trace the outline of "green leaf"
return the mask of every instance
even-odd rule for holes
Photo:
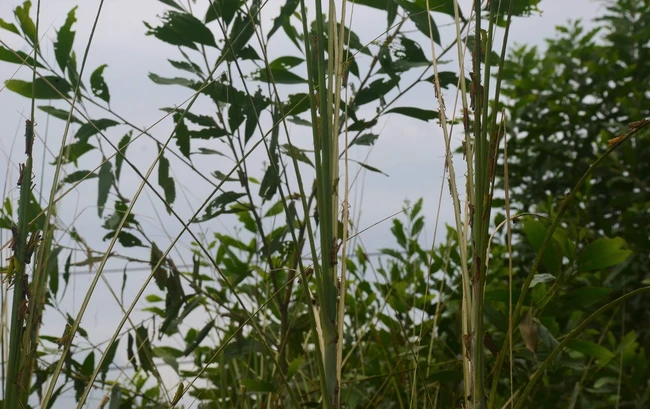
[[[149,73],[149,78],[155,83],[161,85],[181,85],[189,88],[193,88],[197,85],[194,81],[184,78],[174,77],[176,78],[167,78],[161,77],[153,73]]]
[[[428,11],[427,13],[426,3],[422,2],[417,2],[413,3],[407,0],[397,0],[398,4],[409,13],[409,17],[420,31],[428,38],[430,37],[430,29],[432,34],[434,42],[440,45],[441,43],[440,34],[434,21]],[[430,8],[433,9],[433,8],[430,4]]]
[[[168,59],[171,65],[178,69],[182,70],[196,74],[201,75],[202,73],[200,66],[192,62],[181,61],[177,61]]]
[[[597,303],[606,297],[611,291],[611,289],[606,287],[600,287],[586,286],[584,287],[580,287],[565,294],[560,297],[565,304],[573,308],[587,308]]]
[[[75,138],[81,141],[87,141],[92,136],[107,129],[108,128],[113,126],[120,125],[120,123],[111,119],[97,119],[84,124],[81,126],[75,135]]]
[[[304,151],[292,145],[288,144],[283,144],[281,146],[284,153],[290,157],[302,162],[308,164],[313,167],[313,164],[309,158],[304,152]]]
[[[357,163],[362,167],[370,171],[382,174],[388,177],[388,175],[377,168],[376,168],[365,163],[359,162],[355,162]]]
[[[287,115],[297,115],[308,110],[310,102],[308,94],[305,93],[289,94],[288,101],[283,104],[284,114]]]
[[[91,75],[90,82],[91,86],[91,90],[95,96],[103,100],[107,103],[110,103],[110,95],[108,87],[104,80],[103,73],[104,70],[107,66],[107,64],[103,64],[96,69]]]
[[[188,344],[186,348],[183,352],[183,356],[187,356],[193,352],[196,349],[209,333],[214,326],[214,319],[206,324],[192,341],[192,342]]]
[[[118,152],[115,157],[115,167],[116,165],[115,175],[116,181],[119,181],[122,166],[126,152],[128,146],[131,140],[132,134],[132,129],[125,135],[124,135],[118,144],[118,149],[121,153]]]
[[[226,26],[230,24],[236,13],[240,9],[243,4],[243,0],[213,0],[209,6],[204,19],[205,23],[208,23],[217,19],[218,18],[223,18]]]
[[[63,72],[64,72],[68,65],[68,60],[70,57],[75,36],[75,31],[71,30],[73,24],[77,21],[75,14],[77,7],[75,5],[68,14],[68,15],[64,24],[57,33],[57,40],[54,44],[54,49],[56,61]]]
[[[228,136],[228,132],[217,126],[199,130],[193,130],[189,131],[190,138],[210,140],[209,139],[224,137],[223,136]]]
[[[114,359],[120,341],[118,338],[110,347],[102,364],[100,369],[101,377],[102,381],[105,381],[110,366]]]
[[[55,297],[57,293],[59,288],[59,276],[60,276],[58,267],[59,265],[58,254],[62,251],[62,247],[56,246],[48,256],[46,267],[47,274],[49,278],[49,286],[50,290]]]
[[[222,61],[226,60],[230,61],[234,60],[239,53],[250,40],[254,33],[254,27],[252,23],[259,24],[259,3],[255,2],[249,10],[251,14],[241,11],[237,14],[232,25],[224,50],[218,61]]]
[[[61,185],[67,184],[71,184],[76,183],[82,180],[86,180],[98,177],[98,175],[88,170],[79,170],[67,175],[61,182]]]
[[[17,6],[14,11],[16,17],[19,23],[20,27],[24,34],[32,46],[36,43],[36,28],[34,23],[30,16],[31,3],[32,2],[28,0],[23,3],[23,6]]]
[[[152,361],[153,357],[152,352],[151,343],[148,337],[148,333],[147,329],[142,325],[136,329],[136,348],[139,360],[143,370],[147,372],[153,372],[154,370]]]
[[[530,288],[534,287],[538,284],[543,283],[547,283],[555,281],[556,277],[551,274],[545,273],[541,274],[535,274],[532,279],[530,284]]]
[[[528,216],[525,216],[523,224],[523,231],[535,252],[539,252],[543,243],[545,237],[547,233],[547,228],[540,222]],[[561,267],[562,257],[561,246],[552,238],[545,250],[542,258],[542,262],[548,273],[552,274],[558,272]]]
[[[272,217],[277,215],[283,212],[284,208],[283,203],[281,200],[275,203],[264,215],[264,217]]]
[[[74,51],[72,51],[69,59],[68,60],[67,74],[70,84],[74,84],[76,87],[78,83],[80,88],[85,90],[86,88],[83,82],[79,76],[77,69],[76,56]]]
[[[217,47],[214,36],[209,28],[203,24],[200,20],[190,14],[168,10],[162,17],[163,25],[155,28],[146,23],[144,24],[148,29],[145,35],[153,35],[160,40],[172,45],[184,46],[198,51],[196,44]]]
[[[63,151],[63,157],[62,164],[73,163],[77,166],[77,161],[79,157],[88,152],[96,148],[85,141],[80,141],[75,143],[67,145]],[[56,165],[56,162],[52,163]]]
[[[59,109],[52,106],[38,106],[38,108],[50,115],[56,118],[66,121],[68,120],[69,111]],[[73,115],[70,118],[71,123],[77,123],[81,124],[83,122]]]
[[[118,235],[118,240],[121,245],[128,248],[133,247],[143,247],[142,241],[131,233],[125,231],[121,231]],[[110,233],[104,237],[104,240],[110,239],[113,235]]]
[[[181,152],[185,157],[189,159],[190,155],[190,133],[180,113],[176,113],[173,117],[174,117],[175,127],[175,132],[174,136],[176,140],[176,144]]]
[[[289,363],[287,370],[287,376],[286,374],[287,381],[291,380],[295,375],[298,371],[302,365],[304,359],[302,356],[298,356]]]
[[[165,196],[165,201],[169,211],[169,207],[175,200],[176,195],[174,179],[170,175],[169,169],[170,167],[168,159],[161,154],[158,167],[158,183],[163,189]]]
[[[172,0],[159,0],[160,2],[169,6],[175,8],[180,11],[183,11],[183,8],[174,1]]]
[[[383,97],[391,90],[398,85],[399,79],[389,79],[381,78],[376,80],[371,83],[366,87],[360,90],[356,95],[354,99],[354,105],[359,106],[373,101]]]
[[[33,58],[27,54],[21,51],[16,51],[10,50],[0,45],[0,61],[18,64],[25,64],[33,68],[35,62]],[[45,68],[40,62],[36,62],[36,66],[39,68]]]
[[[247,378],[248,379],[241,379],[240,381],[242,385],[246,388],[246,393],[276,393],[277,389],[273,383],[260,380]]]
[[[98,208],[98,214],[101,219],[104,209],[104,207],[108,199],[109,194],[113,181],[112,165],[110,161],[107,161],[102,164],[99,171],[98,194],[97,204]]]
[[[307,80],[283,68],[270,68],[269,70],[271,75],[270,79],[266,69],[262,68],[251,76],[255,80],[267,83],[286,84],[299,84],[306,83]]]
[[[621,263],[627,259],[633,252],[622,248],[626,245],[625,240],[619,237],[614,238],[599,238],[587,246],[579,255],[577,259],[579,272],[591,271],[604,269]]]
[[[179,371],[179,364],[177,358],[182,357],[182,351],[176,349],[171,347],[154,347],[153,352],[154,356],[162,358],[165,363],[169,365],[178,373]]]
[[[111,392],[109,408],[107,409],[120,409],[122,393],[121,388],[117,387],[113,387]]]
[[[459,83],[459,79],[458,75],[454,72],[448,71],[438,72],[438,77],[441,88],[447,89],[451,86],[457,86]],[[427,82],[434,83],[435,76],[433,75],[426,79],[422,80]],[[469,81],[466,81],[466,84],[469,88]]]
[[[272,27],[268,34],[267,38],[271,39],[271,37],[279,28],[284,26],[286,22],[289,23],[291,17],[296,10],[299,4],[299,0],[287,0],[281,8],[279,16],[274,19]]]
[[[573,339],[568,342],[567,346],[572,349],[583,354],[583,355],[600,359],[605,360],[609,360],[615,357],[615,354],[604,347],[593,342],[581,339]]]
[[[426,121],[438,118],[438,112],[430,110],[428,110],[412,107],[396,107],[385,112],[388,113],[395,113]]]
[[[15,25],[7,22],[2,19],[0,19],[0,28],[7,30],[17,35],[20,35],[20,33]]]
[[[205,213],[202,217],[196,220],[195,222],[203,222],[214,218],[218,216],[227,212],[226,207],[229,204],[235,202],[240,198],[246,195],[245,193],[237,193],[232,191],[228,191],[219,196],[211,201],[206,208]]]
[[[72,89],[69,83],[64,79],[57,76],[46,76],[36,78],[33,86],[32,82],[28,82],[14,79],[5,81],[6,87],[10,90],[17,93],[22,96],[29,98],[42,99],[63,99]],[[32,95],[32,91],[34,91],[34,95]]]
[[[94,371],[95,367],[94,362],[94,351],[91,351],[84,360],[83,364],[81,366],[81,371],[80,369],[81,374],[87,377],[90,377]]]
[[[270,63],[269,67],[273,69],[290,69],[302,64],[305,60],[302,58],[294,56],[284,56],[277,58]]]

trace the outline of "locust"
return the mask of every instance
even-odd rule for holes
[[[33,127],[34,127],[33,123],[29,120],[28,119],[24,122],[26,123],[25,138],[25,153],[28,157],[32,157],[32,152],[34,140]]]
[[[31,261],[31,257],[36,247],[37,247],[41,240],[41,236],[39,231],[37,231],[32,233],[27,243],[27,246],[25,250],[25,263],[29,265]]]
[[[56,339],[56,343],[58,344],[59,348],[59,349],[71,341],[72,333],[72,326],[68,323],[66,323],[66,327],[65,327],[63,335],[60,338]]]

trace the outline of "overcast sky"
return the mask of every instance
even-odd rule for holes
[[[104,73],[111,95],[111,108],[139,127],[148,127],[164,115],[158,108],[178,106],[192,94],[187,89],[177,86],[162,86],[152,83],[147,76],[150,71],[165,76],[183,76],[167,64],[167,59],[178,59],[178,51],[173,47],[145,34],[144,20],[158,26],[157,16],[166,9],[162,3],[152,0],[105,0],[83,77],[87,85],[90,73],[100,64],[109,64]],[[405,199],[414,201],[423,196],[427,223],[422,242],[431,244],[442,179],[444,147],[440,128],[434,121],[424,122],[397,115],[383,117],[373,131],[381,135],[372,150],[363,147],[350,152],[353,158],[363,161],[368,154],[368,164],[381,169],[389,177],[375,173],[361,173],[351,191],[351,211],[356,215],[362,207],[358,227],[364,228],[401,210]],[[603,10],[602,3],[592,0],[543,0],[540,5],[543,14],[515,20],[511,33],[511,43],[543,45],[544,39],[554,36],[554,26],[579,18],[588,22]],[[0,180],[7,196],[16,203],[19,191],[15,188],[18,163],[24,161],[22,140],[24,121],[30,111],[30,101],[6,90],[0,91],[0,168],[9,170]],[[78,62],[83,54],[99,4],[97,0],[51,0],[42,2],[40,31],[45,33],[45,55],[53,62],[52,40],[72,7],[78,4],[75,46]],[[95,250],[105,249],[108,243],[101,240],[104,232],[97,233],[100,223],[96,207],[97,179],[85,183],[61,202],[57,209],[61,225],[76,228]],[[167,214],[152,194],[143,193],[134,211],[145,229],[164,249],[181,229],[181,225]],[[211,187],[186,166],[169,155],[177,184],[177,201],[174,207],[186,220],[203,201]],[[120,317],[119,308],[101,281],[82,326],[93,333],[93,339],[102,340],[111,335]],[[358,6],[353,9],[352,27],[364,44],[381,35],[385,29],[385,15],[367,7]],[[63,132],[63,122],[46,116],[39,110],[36,117],[38,135],[47,139],[48,148],[53,152],[58,151]],[[78,270],[62,308],[75,315],[92,277],[85,267]],[[396,245],[390,234],[391,221],[386,221],[360,236],[368,252]],[[403,97],[395,106],[410,106],[438,110],[432,87],[422,84]],[[51,184],[53,156],[38,141],[35,148],[36,184],[38,189],[44,176],[44,191]],[[144,136],[126,152],[141,170],[146,170],[157,153],[154,144]],[[194,165],[207,176],[215,169],[227,174],[233,163],[217,156],[192,157]],[[281,31],[270,42],[270,58],[299,53]],[[0,81],[12,77],[27,80],[32,76],[27,68],[0,62]],[[233,233],[231,218],[193,226],[209,235],[215,232]],[[129,275],[125,301],[128,306],[148,271],[133,271]],[[124,165],[120,187],[130,197],[140,183],[138,177]],[[190,261],[188,247],[192,239],[186,233],[171,255],[179,265]],[[54,311],[46,319],[44,333],[58,336],[63,330],[63,319]],[[268,30],[283,1],[270,0],[262,13],[263,27]],[[251,175],[261,179],[265,155],[262,148],[251,157],[249,168]],[[454,36],[449,18],[435,14],[444,44],[448,44]],[[305,147],[311,137],[308,128],[292,125],[290,130],[294,143]],[[20,3],[14,0],[0,0],[0,19],[14,23],[13,8]],[[165,141],[174,125],[169,117],[150,131],[158,140]],[[445,186],[440,226],[451,222],[451,202]],[[1,31],[0,38],[19,50],[30,52],[26,45],[6,31]],[[200,99],[193,112],[211,115],[215,110],[207,99]],[[100,156],[96,151],[80,161],[80,169],[93,169]],[[116,143],[129,129],[125,126],[110,128],[106,135]],[[119,293],[122,274],[107,274],[108,281]],[[98,109],[89,109],[94,119],[112,117]],[[199,1],[195,8],[201,18],[207,6],[205,1]],[[201,146],[222,150],[223,145],[212,141]],[[448,115],[452,114],[453,94],[447,94]],[[467,17],[470,0],[458,1]],[[403,78],[403,85],[421,71],[413,70]],[[148,253],[140,250],[128,253],[148,260]],[[421,34],[408,25],[415,39],[425,40]],[[306,86],[288,88],[288,92],[305,92]],[[464,172],[461,161],[456,160],[457,172],[461,177]],[[361,71],[365,72],[369,60],[359,59]],[[61,245],[74,246],[68,237],[62,237]],[[51,104],[62,109],[68,109],[59,100]],[[458,71],[456,63],[442,69]],[[372,114],[373,105],[359,113]],[[171,373],[167,376],[172,386],[176,376]],[[307,168],[303,168],[311,186],[311,177]],[[222,38],[213,22],[215,37]],[[74,254],[78,261],[83,261],[83,254]],[[426,46],[422,49],[430,57],[430,48]],[[197,325],[201,325],[205,318],[197,317]],[[110,197],[107,205],[111,207],[115,197]],[[123,360],[125,355],[123,344],[120,348]],[[447,60],[454,60],[455,49]],[[40,165],[45,154],[45,169]],[[49,105],[43,101],[38,101],[38,105]]]

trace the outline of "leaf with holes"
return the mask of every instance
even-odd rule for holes
[[[30,16],[31,1],[27,0],[23,3],[23,6],[17,6],[14,11],[15,16],[19,23],[21,29],[29,43],[33,46],[36,42],[36,27],[33,21]]]
[[[108,64],[103,64],[96,69],[91,75],[90,82],[92,91],[94,95],[103,100],[107,103],[110,103],[110,93],[107,84],[106,84],[103,76],[103,72],[107,65]]]
[[[206,208],[205,213],[201,218],[194,221],[197,223],[206,221],[214,218],[222,214],[231,212],[226,209],[227,205],[235,202],[247,194],[243,193],[237,193],[232,191],[228,191],[219,196],[211,201]]]
[[[74,41],[75,35],[75,31],[72,31],[72,25],[77,21],[75,14],[77,7],[76,5],[69,13],[64,24],[57,33],[57,39],[54,43],[54,50],[56,61],[63,72],[66,69]]]
[[[153,27],[147,23],[144,24],[148,29],[145,35],[152,35],[164,42],[173,45],[184,46],[198,51],[196,44],[217,47],[214,36],[209,28],[197,18],[190,14],[169,10],[162,17],[163,26]]]

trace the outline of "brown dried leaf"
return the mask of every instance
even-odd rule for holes
[[[538,324],[534,319],[532,315],[530,308],[518,326],[526,346],[531,352],[535,353],[536,351],[538,339]]]

